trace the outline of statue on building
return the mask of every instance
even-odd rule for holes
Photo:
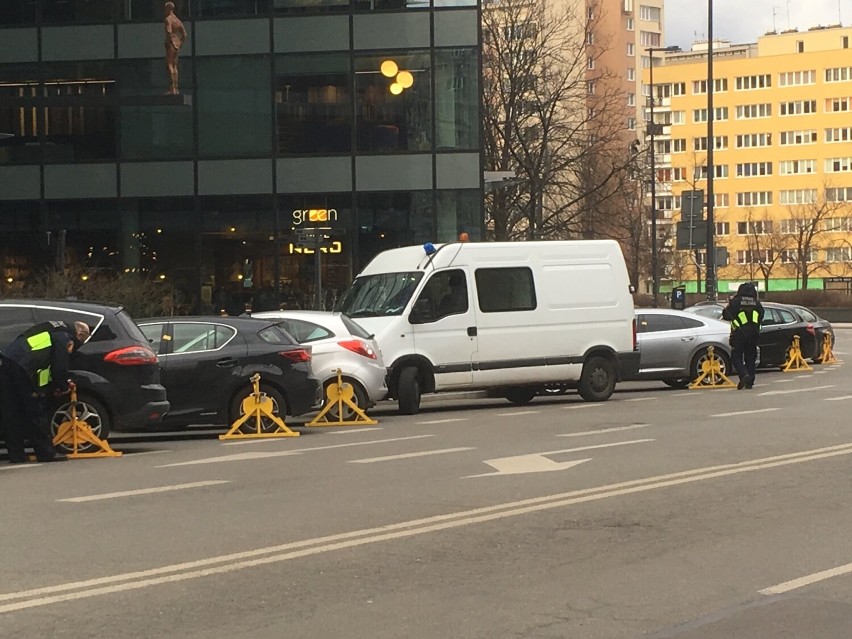
[[[167,67],[170,81],[169,89],[166,95],[179,95],[178,82],[178,58],[180,50],[184,43],[187,37],[187,32],[182,22],[175,14],[175,4],[170,1],[165,3],[164,7],[165,13],[164,25],[165,33],[165,51]]]

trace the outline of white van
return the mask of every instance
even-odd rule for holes
[[[377,255],[360,273],[337,307],[375,335],[388,367],[389,398],[397,399],[402,414],[413,414],[419,411],[421,393],[478,389],[488,389],[519,405],[531,401],[546,384],[562,384],[577,388],[585,401],[605,401],[612,395],[616,382],[637,372],[640,357],[636,346],[634,306],[623,256],[617,242],[609,240],[430,244],[388,250]]]

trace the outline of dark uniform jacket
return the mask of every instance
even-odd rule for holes
[[[764,310],[758,298],[757,292],[753,284],[744,282],[740,287],[723,312],[723,318],[731,322],[732,338],[738,334],[747,337],[756,337],[759,333],[764,314]]]
[[[35,387],[43,390],[51,381],[54,389],[65,393],[68,389],[70,357],[67,347],[68,342],[75,342],[76,332],[74,327],[62,321],[49,321],[34,326],[23,333],[2,350],[3,358],[17,364],[33,382]]]

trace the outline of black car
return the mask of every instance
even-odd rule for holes
[[[319,385],[310,368],[310,348],[302,346],[272,321],[237,317],[168,317],[141,319],[136,322],[159,356],[161,379],[168,392],[171,408],[164,421],[164,425],[180,426],[201,423],[231,423],[241,415],[241,403],[252,391],[250,377],[257,373],[261,375],[261,389],[272,399],[278,414],[296,416],[309,412],[320,402]]]
[[[149,346],[148,341],[122,307],[73,301],[33,300],[1,300],[0,305],[0,349],[35,324],[47,321],[85,322],[91,328],[91,338],[71,356],[71,375],[77,384],[78,416],[86,421],[97,435],[105,439],[112,430],[137,431],[148,429],[159,422],[169,409],[166,392],[161,384],[156,355]],[[53,429],[70,418],[70,403],[64,402],[57,407],[52,418]]]
[[[832,331],[831,324],[805,307],[772,302],[762,302],[765,311],[758,343],[760,351],[760,367],[780,367],[787,361],[789,349],[795,335],[799,336],[802,355],[805,359],[810,359],[817,363],[821,360],[822,347],[825,333]],[[684,310],[707,317],[721,319],[725,304],[718,302],[703,302]]]

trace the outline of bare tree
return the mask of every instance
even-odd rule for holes
[[[520,179],[520,186],[493,191],[486,199],[489,228],[497,240],[577,237],[595,226],[587,214],[592,200],[596,205],[617,193],[618,177],[631,161],[625,141],[626,101],[618,83],[604,71],[596,78],[588,78],[589,60],[599,58],[607,45],[602,34],[594,33],[594,18],[590,18],[583,3],[562,3],[557,0],[498,0],[483,6],[483,63],[484,141],[487,170],[514,172]]]
[[[824,187],[813,202],[787,206],[790,217],[783,223],[790,238],[788,258],[795,268],[797,281],[802,289],[807,289],[810,276],[822,270],[827,270],[828,266],[827,262],[819,258],[820,250],[830,248],[835,243],[824,236],[833,229],[834,220],[840,218],[849,212],[849,203],[829,200],[826,196],[826,191]]]
[[[749,208],[746,214],[747,248],[747,265],[751,270],[749,278],[754,279],[756,273],[760,273],[764,282],[764,289],[767,293],[770,289],[770,279],[777,266],[782,265],[784,256],[788,254],[790,237],[781,231],[780,224],[773,220],[765,208],[760,214]]]

